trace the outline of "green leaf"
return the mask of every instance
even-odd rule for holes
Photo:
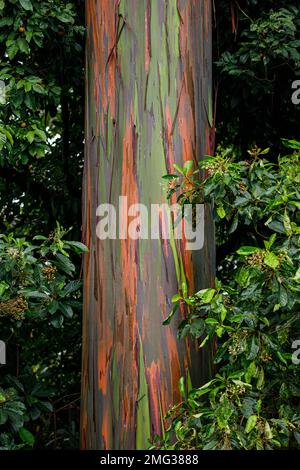
[[[174,162],[173,167],[176,168],[174,169],[178,171],[178,173],[183,174],[184,174],[182,167],[175,163]]]
[[[219,321],[217,319],[213,318],[209,318],[205,319],[205,324],[212,325],[219,325]]]
[[[264,371],[263,367],[260,367],[260,369],[258,375],[257,386],[258,390],[261,390],[263,388],[264,384]]]
[[[279,297],[280,301],[280,305],[281,307],[285,307],[288,303],[288,294],[285,288],[281,285],[280,286]]]
[[[55,317],[51,318],[50,323],[56,328],[60,328],[62,325],[64,321],[64,316],[62,315],[56,315]]]
[[[29,11],[29,10],[33,11],[33,7],[31,1],[32,0],[19,0],[19,2],[24,9]]]
[[[264,432],[266,439],[269,440],[273,439],[273,436],[271,428],[268,422],[266,420],[265,425],[265,427]]]
[[[222,305],[221,310],[221,321],[224,322],[225,318],[226,320],[227,310],[224,305]]]
[[[199,348],[203,348],[209,339],[209,335],[207,335],[201,343],[199,347]]]
[[[216,331],[217,336],[220,338],[222,337],[224,330],[224,328],[220,326],[220,327],[217,328]]]
[[[277,235],[276,232],[275,234],[271,234],[273,235],[268,239],[270,240],[264,241],[264,243],[266,250],[270,250],[276,239]]]
[[[247,281],[248,281],[250,274],[250,269],[247,267],[243,266],[243,267],[239,269],[235,277],[237,283],[242,287],[246,287],[248,283]]]
[[[64,243],[66,244],[64,245],[74,248],[77,253],[87,253],[89,251],[87,247],[87,246],[80,242],[76,241],[68,241]]]
[[[247,421],[245,429],[245,433],[248,434],[253,430],[256,425],[257,421],[257,417],[256,415],[252,415],[250,416],[249,416]]]
[[[163,322],[163,325],[169,325],[173,317],[176,313],[179,307],[179,306],[177,303],[172,309],[170,313]]]
[[[47,141],[47,137],[45,132],[41,129],[35,129],[35,133],[39,138],[41,141],[45,142]],[[71,242],[74,243],[76,242]]]
[[[247,369],[247,370],[245,374],[245,379],[247,383],[250,383],[252,378],[256,375],[257,367],[255,362],[251,362]]]
[[[12,146],[14,142],[14,141],[11,133],[6,129],[2,128],[1,131],[7,138],[11,144]]]
[[[177,302],[182,299],[181,295],[180,294],[176,294],[172,297],[171,302],[173,303]]]
[[[291,221],[287,212],[286,210],[284,213],[283,219],[283,223],[285,230],[288,235],[291,235],[292,233]]]
[[[59,253],[55,255],[57,256],[58,262],[56,263],[55,264],[65,272],[70,275],[75,271],[75,267],[73,263],[69,260],[69,258]]]
[[[295,277],[293,278],[295,281],[299,281],[300,279],[300,267],[299,267],[296,272]]]
[[[181,377],[179,381],[179,388],[180,394],[183,399],[185,399],[185,384],[184,377]]]
[[[73,316],[73,310],[71,306],[70,305],[66,305],[61,303],[59,306],[60,309],[66,318],[71,319]]]
[[[200,297],[204,304],[205,303],[210,303],[216,291],[212,288],[206,288],[208,289],[203,289],[197,292],[196,295],[198,297]]]
[[[188,291],[187,284],[184,280],[182,283],[182,289],[183,297],[186,298],[188,294]]]
[[[39,408],[45,411],[50,413],[53,412],[53,407],[51,403],[46,401],[40,401],[39,404]]]
[[[26,137],[29,143],[32,143],[34,140],[35,136],[35,132],[33,131],[29,131],[26,135]]]
[[[283,364],[287,365],[287,362],[283,356],[280,351],[276,351],[276,354],[279,359]]]
[[[300,150],[300,142],[295,140],[282,139],[282,142],[285,147],[297,150]]]
[[[18,48],[17,43],[13,43],[12,45],[7,48],[7,54],[10,60],[12,60],[16,55],[19,49]]]
[[[249,246],[242,246],[237,252],[237,254],[241,255],[246,256],[256,253],[261,252],[261,249],[257,247]]]
[[[39,84],[33,84],[33,87],[34,91],[38,93],[39,94],[44,94],[45,92],[45,88]]]
[[[220,219],[224,219],[226,217],[226,213],[222,204],[221,206],[217,207],[217,213],[220,218]]]
[[[267,221],[265,225],[266,225],[272,230],[278,233],[284,234],[285,232],[285,231],[284,227],[282,223],[276,220],[272,220],[274,221]]]
[[[279,265],[279,260],[277,256],[273,253],[271,252],[267,252],[264,258],[264,264],[267,266],[273,268],[271,269],[276,269]]]
[[[179,176],[174,174],[169,174],[162,176],[162,179],[171,180],[180,178],[179,177]]]
[[[27,54],[29,53],[29,46],[27,42],[24,38],[18,37],[17,42],[17,44],[21,52],[23,52]]]
[[[189,173],[193,167],[194,163],[192,160],[189,160],[184,163],[183,171],[185,175]]]
[[[63,293],[64,295],[62,296],[65,296],[77,291],[82,287],[82,282],[80,281],[70,281],[65,287]]]
[[[23,428],[19,429],[19,435],[23,442],[27,444],[32,447],[34,445],[35,439],[32,433],[26,429],[22,427]]]
[[[300,448],[300,431],[294,431],[294,436],[296,441]]]
[[[258,340],[256,336],[253,336],[251,342],[250,351],[247,358],[249,359],[247,360],[253,360],[257,355],[259,351],[259,344]]]
[[[57,303],[57,300],[53,300],[48,304],[47,308],[50,314],[55,314],[59,307],[58,301]]]
[[[49,294],[37,291],[33,291],[29,289],[23,289],[22,292],[23,293],[25,297],[34,298],[40,298],[45,299],[49,297]]]
[[[229,229],[229,233],[231,234],[231,233],[235,232],[236,228],[237,230],[239,220],[238,215],[236,215],[233,220],[231,225]]]
[[[5,292],[8,288],[9,290],[9,283],[8,285],[5,281],[1,281],[0,284],[0,297],[2,297],[2,296]]]

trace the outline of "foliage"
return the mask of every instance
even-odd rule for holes
[[[73,448],[78,446],[81,347],[81,284],[78,280],[81,264],[79,253],[85,250],[80,243],[65,240],[80,240],[81,210],[81,180],[83,156],[84,34],[84,2],[80,0],[0,0],[0,232],[5,233],[0,239],[0,337],[7,345],[7,365],[0,368],[0,384],[4,394],[13,388],[15,399],[8,404],[20,403],[18,426],[8,418],[0,423],[0,449],[10,449],[24,447]],[[53,230],[57,220],[64,225],[74,227],[67,234],[59,225]]]
[[[222,71],[226,72],[233,76],[243,77],[243,79],[255,78],[256,80],[271,81],[271,75],[274,65],[274,61],[278,63],[284,61],[289,64],[295,69],[300,65],[300,55],[298,50],[300,45],[300,41],[297,34],[298,20],[298,9],[295,5],[287,8],[272,9],[255,19],[248,18],[250,22],[249,29],[242,31],[241,36],[241,41],[235,53],[224,52],[217,64],[222,67]],[[252,91],[257,92],[257,87]]]
[[[43,236],[36,236],[33,244],[22,238],[14,238],[12,234],[0,236],[0,310],[1,340],[6,343],[8,360],[7,368],[10,373],[3,374],[1,381],[3,387],[0,394],[0,438],[4,448],[17,445],[51,445],[52,438],[58,446],[70,445],[71,437],[66,435],[65,429],[60,429],[61,437],[57,437],[57,430],[52,430],[52,420],[56,418],[57,409],[67,407],[69,401],[78,401],[79,393],[78,387],[79,383],[78,363],[80,359],[80,322],[78,313],[81,309],[81,283],[77,278],[75,265],[71,259],[71,253],[77,255],[87,250],[81,242],[73,242],[62,239],[69,233],[58,224],[56,230],[47,238]],[[73,394],[73,400],[64,400],[64,392],[67,396],[70,388],[75,386],[77,392]]]
[[[34,237],[34,241],[43,240],[39,246],[29,244],[25,239],[14,239],[12,235],[2,236],[0,240],[0,257],[1,261],[0,276],[1,301],[0,306],[0,316],[5,316],[20,321],[28,319],[36,320],[48,318],[53,327],[61,327],[65,318],[69,319],[73,318],[73,306],[78,306],[77,302],[71,299],[81,286],[81,282],[71,280],[76,267],[70,260],[67,250],[72,250],[79,253],[85,251],[85,246],[78,242],[63,241],[62,237],[67,233],[58,225],[57,230],[48,238],[41,236]]]
[[[299,294],[300,269],[299,264],[299,244],[300,144],[294,141],[286,141],[285,145],[294,150],[292,154],[278,159],[278,164],[270,163],[265,157],[270,151],[256,148],[250,150],[248,160],[235,162],[232,153],[228,151],[219,154],[214,159],[208,158],[199,164],[208,177],[205,181],[197,181],[197,172],[176,177],[176,186],[171,183],[171,198],[174,191],[181,196],[186,190],[187,179],[189,184],[188,199],[193,198],[192,193],[198,194],[198,200],[213,203],[215,220],[219,230],[219,243],[223,243],[226,238],[240,226],[244,234],[241,246],[234,252],[229,252],[219,267],[215,288],[204,289],[188,297],[181,291],[173,299],[175,305],[184,304],[187,308],[187,315],[178,328],[181,339],[189,335],[198,340],[201,348],[212,339],[217,345],[215,357],[215,374],[211,381],[200,388],[190,391],[186,397],[183,389],[183,402],[173,407],[168,414],[171,424],[161,445],[165,449],[253,449],[300,448],[300,405],[299,366],[292,359],[294,341],[300,337]],[[186,201],[185,197],[179,197],[179,201]],[[175,434],[175,444],[171,439]]]
[[[0,90],[5,94],[0,105],[0,152],[1,230],[16,231],[22,236],[39,232],[47,234],[49,226],[53,227],[56,219],[67,225],[74,225],[74,221],[80,221],[81,205],[80,195],[83,152],[83,35],[84,31],[82,13],[83,2],[76,0],[69,2],[58,0],[6,0],[0,2],[0,79],[6,86]],[[80,230],[76,229],[73,234],[78,238]]]
[[[260,142],[265,142],[274,149],[282,151],[280,137],[288,135],[296,139],[299,135],[299,107],[292,103],[292,84],[299,76],[300,70],[299,41],[300,9],[298,3],[292,0],[266,0],[262,2],[257,0],[220,0],[216,5],[215,64],[215,75],[217,79],[217,142],[224,147],[234,144],[240,157],[246,153],[247,149]]]

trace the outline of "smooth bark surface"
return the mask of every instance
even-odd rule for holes
[[[87,0],[87,75],[86,152],[84,182],[84,240],[90,249],[84,260],[84,306],[81,440],[83,449],[145,449],[153,435],[163,433],[163,417],[169,406],[180,400],[178,385],[180,377],[184,375],[187,384],[196,384],[206,379],[211,367],[209,353],[199,353],[190,341],[177,341],[177,328],[182,311],[168,327],[161,324],[171,309],[171,299],[185,275],[190,292],[213,285],[214,270],[213,233],[209,210],[206,208],[205,247],[199,252],[189,252],[173,240],[99,240],[96,236],[96,207],[102,203],[110,203],[118,207],[119,196],[128,196],[128,204],[143,203],[147,205],[165,202],[166,197],[162,182],[162,175],[173,171],[173,162],[198,161],[203,155],[212,153],[213,135],[211,92],[211,2],[207,0]]]

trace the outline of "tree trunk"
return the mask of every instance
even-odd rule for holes
[[[190,292],[213,285],[214,269],[214,240],[209,208],[205,210],[205,247],[199,252],[186,251],[183,243],[172,240],[99,240],[96,234],[98,204],[109,203],[119,207],[119,196],[128,196],[128,205],[141,202],[149,207],[152,202],[160,204],[166,199],[161,176],[173,170],[173,164],[191,160],[197,161],[204,155],[212,152],[213,129],[211,97],[211,0],[87,0],[86,156],[85,161],[83,213],[84,239],[90,249],[84,260],[84,300],[81,441],[84,449],[146,449],[153,435],[163,433],[163,418],[169,407],[180,399],[178,385],[180,377],[184,376],[188,385],[201,383],[209,375],[211,366],[210,354],[197,351],[192,341],[177,340],[177,329],[181,314],[168,326],[161,325],[171,308],[171,299],[186,276]]]

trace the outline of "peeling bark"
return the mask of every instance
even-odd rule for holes
[[[214,250],[213,232],[209,209],[206,210],[206,242],[201,252],[184,251],[184,242],[160,240],[99,240],[96,236],[96,207],[103,202],[118,205],[119,195],[128,196],[128,203],[161,204],[165,199],[161,177],[173,169],[173,163],[181,164],[187,160],[199,160],[203,155],[212,153],[213,129],[211,94],[211,0],[87,0],[86,156],[85,161],[83,214],[84,239],[90,249],[84,260],[84,299],[81,443],[83,449],[145,449],[153,435],[163,433],[162,418],[170,406],[179,400],[178,382],[181,376],[196,385],[207,378],[211,367],[210,354],[196,352],[197,346],[190,341],[177,341],[177,328],[180,317],[169,326],[162,326],[162,322],[169,312],[172,298],[185,274],[190,291],[213,285]]]

